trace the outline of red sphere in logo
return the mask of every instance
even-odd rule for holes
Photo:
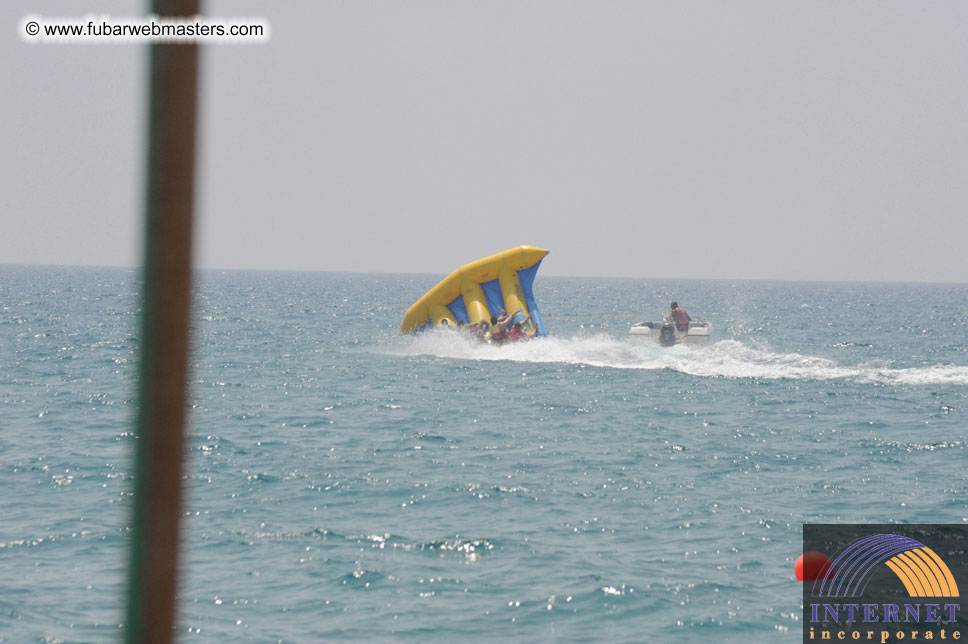
[[[821,578],[832,576],[831,561],[826,555],[818,551],[809,551],[800,555],[795,564],[795,576],[798,581],[814,581]]]

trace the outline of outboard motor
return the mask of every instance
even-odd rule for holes
[[[659,341],[660,345],[664,347],[675,346],[677,339],[674,324],[665,321],[660,328]]]

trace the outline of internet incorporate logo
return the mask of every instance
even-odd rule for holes
[[[908,537],[892,534],[879,534],[859,540],[837,556],[831,566],[831,572],[822,579],[817,595],[823,597],[858,597],[862,595],[868,581],[879,565],[884,564],[897,575],[911,597],[959,597],[958,587],[949,568],[934,551],[918,541]]]
[[[968,578],[966,551],[968,544],[968,525],[826,525],[806,524],[804,528],[804,556],[797,564],[797,576],[804,581],[804,642],[839,641],[915,642],[941,640],[968,640],[968,625],[957,582]],[[831,561],[825,553],[838,553]]]

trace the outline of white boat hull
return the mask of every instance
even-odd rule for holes
[[[691,321],[688,329],[680,332],[674,325],[664,324],[660,322],[639,322],[630,327],[629,336],[637,340],[651,340],[666,346],[671,346],[675,344],[698,345],[707,345],[712,333],[712,325],[704,320]],[[663,326],[667,328],[663,334]]]

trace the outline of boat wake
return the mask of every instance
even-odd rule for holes
[[[456,333],[444,330],[397,338],[388,353],[401,356],[432,356],[451,359],[571,364],[620,369],[653,370],[671,370],[694,376],[743,379],[848,380],[859,382],[895,385],[968,385],[968,366],[938,365],[914,368],[895,368],[885,361],[846,367],[831,359],[791,353],[778,353],[748,346],[736,340],[722,340],[703,347],[678,346],[667,348],[603,334],[573,338],[547,337],[520,343],[499,346],[485,345]]]

